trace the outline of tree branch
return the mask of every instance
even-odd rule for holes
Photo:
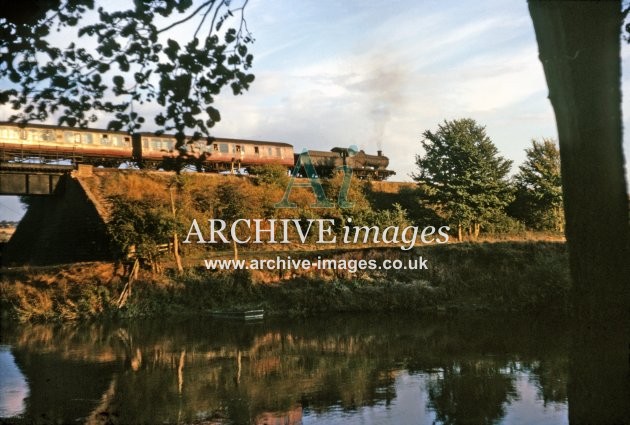
[[[188,16],[162,29],[157,31],[157,34],[159,34],[169,30],[191,19],[201,10],[205,7],[209,5],[210,5],[210,10],[214,4],[216,0],[210,0],[208,1],[207,1],[201,5],[193,12]]]

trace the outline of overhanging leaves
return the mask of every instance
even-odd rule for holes
[[[29,23],[0,17],[0,77],[11,81],[15,86],[0,90],[0,104],[9,104],[16,113],[9,118],[17,122],[42,121],[54,116],[59,124],[86,127],[101,113],[113,116],[108,127],[133,132],[141,128],[143,119],[139,105],[155,102],[162,106],[160,114],[154,114],[154,122],[164,131],[173,131],[177,133],[209,134],[209,128],[221,119],[218,110],[209,106],[224,86],[229,86],[235,95],[248,89],[254,78],[250,72],[252,57],[245,45],[254,42],[243,14],[248,0],[243,0],[239,3],[222,0],[209,0],[193,5],[192,0],[169,0],[135,1],[130,9],[112,10],[98,7],[98,21],[87,22],[86,13],[95,7],[91,0],[66,0]],[[50,35],[62,31],[72,35],[76,28],[75,35],[67,46],[53,46]],[[195,29],[190,40],[182,44],[178,30],[185,22]],[[169,19],[160,27],[155,23],[164,21],[161,17]]]

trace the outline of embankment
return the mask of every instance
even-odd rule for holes
[[[374,259],[378,261],[421,256],[427,260],[427,270],[372,270],[355,272],[323,270],[302,273],[246,271],[221,272],[192,267],[179,276],[169,269],[160,275],[143,270],[131,288],[131,294],[124,306],[118,307],[118,301],[126,281],[124,268],[111,263],[85,263],[44,268],[24,268],[4,269],[0,284],[2,312],[4,316],[23,321],[48,321],[114,317],[128,318],[173,314],[202,314],[214,309],[262,307],[270,314],[305,315],[333,312],[458,311],[505,312],[539,315],[568,312],[569,294],[568,260],[564,244],[555,242],[499,242],[495,243],[468,243],[421,247],[405,254],[398,248],[378,248],[330,253],[331,259]]]

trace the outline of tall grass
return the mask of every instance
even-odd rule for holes
[[[132,294],[124,307],[118,308],[117,301],[124,284],[122,268],[103,263],[77,265],[56,268],[11,270],[0,279],[1,304],[3,315],[25,321],[75,320],[106,317],[145,317],[168,314],[199,314],[215,309],[264,308],[271,314],[307,315],[330,312],[425,311],[455,310],[543,314],[568,311],[570,285],[565,244],[549,242],[502,242],[498,243],[466,243],[418,248],[406,255],[411,257],[421,255],[428,260],[429,269],[420,271],[404,270],[347,272],[330,270],[288,273],[251,271],[216,272],[198,268],[188,268],[182,276],[173,273],[155,274],[145,270],[132,286]],[[385,259],[403,258],[400,249],[367,249],[332,253],[327,258],[375,259],[380,262]]]

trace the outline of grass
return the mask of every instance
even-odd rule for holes
[[[413,253],[404,253],[397,248],[381,248],[329,252],[325,258],[342,259],[374,259],[378,261],[421,255],[428,260],[429,270],[371,271],[352,273],[331,270],[290,272],[250,271],[218,272],[199,267],[188,267],[182,276],[169,269],[161,275],[143,271],[132,287],[132,293],[126,305],[119,309],[116,303],[125,283],[123,268],[110,263],[94,263],[42,268],[24,268],[5,270],[0,281],[0,301],[4,316],[23,321],[56,321],[111,317],[148,317],[167,314],[199,314],[214,309],[261,307],[271,314],[306,315],[334,312],[457,311],[516,312],[536,315],[568,311],[569,285],[568,261],[564,243],[555,242],[486,242],[452,244],[415,248]],[[314,255],[307,253],[290,253],[293,257]]]

